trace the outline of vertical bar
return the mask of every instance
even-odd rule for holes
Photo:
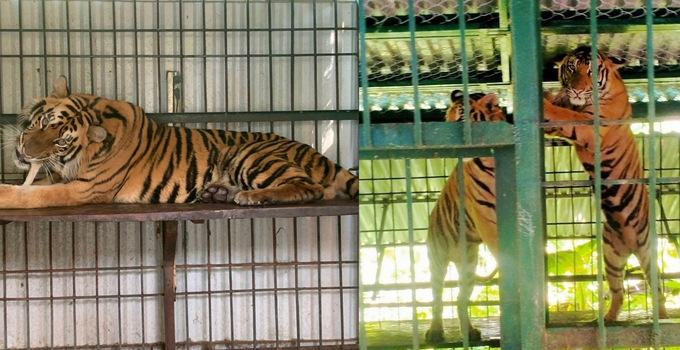
[[[246,0],[246,55],[247,65],[246,69],[247,73],[246,80],[247,85],[246,89],[247,93],[247,111],[250,112],[252,107],[251,104],[251,86],[250,82],[251,72],[251,46],[250,33],[251,35],[250,26],[250,0]],[[251,124],[249,121],[248,126],[248,132],[251,128]],[[291,81],[294,81],[293,77],[291,75]]]
[[[366,28],[364,8],[362,0],[357,0],[358,11],[359,35],[360,52],[359,53],[361,89],[363,109],[362,114],[362,134],[361,136],[365,147],[369,148],[372,147],[371,122],[369,101],[368,96],[368,84],[366,52]]]
[[[75,227],[75,223],[71,223],[71,227],[72,233],[71,237],[72,241],[71,243],[72,253],[72,266],[74,270],[72,275],[73,281],[72,289],[73,297],[72,301],[73,309],[73,327],[74,331],[73,338],[73,346],[75,350],[77,346],[77,317],[76,280],[76,257],[75,250],[76,252]],[[52,225],[50,222],[50,245],[51,243],[52,229]],[[50,255],[51,251],[52,247],[50,247]]]
[[[212,233],[210,227],[211,221],[207,220],[204,225],[205,226],[207,239],[206,238],[207,258],[207,271],[208,281],[207,285],[208,307],[208,329],[209,343],[211,346],[213,341],[212,318],[212,303],[211,299],[212,295],[211,282],[211,247],[210,240],[211,242]]]
[[[414,119],[414,128],[415,144],[418,146],[422,146],[422,134],[421,115],[420,110],[418,85],[419,81],[418,75],[418,60],[416,44],[416,38],[415,33],[416,29],[415,16],[415,7],[414,0],[408,0],[408,19],[410,39],[409,43],[411,54],[411,78],[413,89]]]
[[[162,229],[163,239],[163,253],[164,301],[165,345],[165,350],[175,350],[175,294],[176,276],[175,271],[176,267],[175,262],[175,256],[177,240],[178,224],[176,221],[164,221],[160,223]]]
[[[657,252],[656,209],[656,205],[655,200],[657,196],[656,185],[657,180],[656,169],[656,136],[654,127],[656,118],[655,113],[655,109],[654,62],[653,27],[653,4],[652,0],[645,0],[646,10],[647,58],[648,101],[647,105],[648,109],[649,141],[649,208],[649,236],[651,249],[650,254],[650,274],[652,294],[652,305],[653,329],[652,344],[655,350],[659,348],[661,334],[659,322],[659,278]]]
[[[342,254],[343,250],[342,241],[342,221],[340,216],[337,216],[338,248],[338,266],[339,276],[340,310],[340,320],[341,348],[345,349],[344,348],[345,344],[345,320],[344,316],[345,312],[344,297],[343,271],[343,259]],[[356,247],[357,251],[358,253],[358,247]],[[360,299],[362,297],[359,295]]]
[[[117,291],[118,313],[118,341],[119,349],[122,349],[122,315],[121,290],[121,283],[122,285],[121,276],[121,224],[116,222],[117,232],[117,264],[116,269],[118,282],[117,285]]]
[[[140,240],[139,244],[140,264],[140,289],[141,295],[140,299],[141,305],[141,321],[142,325],[141,329],[142,345],[142,349],[146,348],[145,320],[144,289],[144,275],[145,271],[144,266],[144,232],[143,227],[144,225],[141,221],[139,224]]]
[[[466,35],[465,12],[464,0],[458,0],[458,21],[460,33],[460,42],[461,74],[463,89],[464,115],[464,140],[466,144],[471,144],[471,125],[470,116],[469,93],[469,84],[468,65],[466,47]],[[462,185],[460,188],[462,193]]]
[[[25,277],[26,301],[26,340],[27,350],[31,350],[30,343],[30,307],[29,309],[30,301],[29,271],[30,273],[28,254],[28,226],[26,222],[24,222],[24,261],[26,272]]]
[[[407,215],[409,247],[410,275],[411,285],[412,317],[412,346],[414,350],[419,349],[418,323],[416,301],[416,291],[413,285],[415,285],[415,266],[414,243],[413,220],[412,204],[413,204],[411,181],[411,160],[408,158],[404,159],[405,165],[406,196],[407,204]],[[413,0],[412,0],[408,1],[411,5]]]
[[[229,295],[230,312],[229,313],[231,330],[230,328],[230,339],[235,339],[235,334],[234,327],[235,329],[234,312],[234,295],[233,272],[232,257],[231,232],[232,232],[231,227],[233,221],[229,220],[227,223],[227,238],[228,260],[228,275],[230,292]],[[231,346],[232,350],[234,347],[233,342]]]
[[[277,268],[278,263],[277,258],[277,238],[276,219],[272,217],[272,250],[273,254],[274,284],[274,302],[275,320],[274,318],[275,326],[275,342],[276,348],[280,348],[279,321],[279,314],[278,299],[279,293],[278,289]],[[271,15],[271,12],[268,13]]]
[[[318,317],[318,330],[319,334],[318,339],[318,346],[319,350],[322,350],[323,342],[323,322],[322,324],[323,316],[322,293],[322,287],[321,289],[322,281],[321,276],[323,267],[321,261],[321,230],[320,217],[317,216],[316,219],[317,257],[317,267],[318,271],[317,276],[317,284],[318,302],[317,306],[319,310]]]
[[[299,270],[298,245],[298,231],[297,218],[294,219],[294,229],[293,227],[294,235],[293,242],[294,246],[295,278],[295,308],[296,312],[295,316],[296,322],[296,339],[301,339],[301,320],[300,322],[301,315],[300,310],[299,287]],[[300,342],[297,342],[296,349],[300,350],[301,348]]]
[[[494,160],[497,174],[503,174],[496,177],[496,200],[499,258],[498,264],[500,276],[499,286],[501,313],[501,349],[521,349],[521,329],[519,281],[517,277],[521,275],[521,267],[516,257],[520,256],[516,238],[517,219],[516,210],[517,196],[515,158],[515,150],[513,146],[494,149]]]
[[[99,272],[98,251],[99,223],[95,222],[95,229],[94,238],[95,250],[94,254],[95,258],[95,294],[96,316],[95,315],[96,323],[96,339],[97,337],[96,345],[96,349],[99,350],[100,348],[100,342],[99,305]]]
[[[141,97],[139,86],[141,85],[139,81],[139,58],[138,39],[138,35],[137,12],[137,0],[133,0],[133,9],[134,39],[134,47],[135,57],[134,61],[135,77],[135,82],[133,86],[135,86],[136,94],[136,103],[140,105]]]
[[[52,245],[53,239],[52,224],[50,221],[48,224],[49,231],[48,238],[49,242],[48,246],[49,248],[48,257],[49,261],[50,303],[50,349],[54,349],[54,295],[53,266]],[[75,272],[74,270],[73,288],[73,295],[74,297],[73,302],[74,314],[75,312],[76,305],[75,294]],[[74,348],[76,343],[75,340],[76,329],[75,324],[75,317],[74,320]],[[73,250],[73,257],[75,257],[75,250]],[[75,264],[73,264],[74,269],[75,269]],[[71,242],[74,244],[74,241]]]
[[[606,330],[604,326],[604,313],[603,266],[602,227],[601,194],[601,141],[599,135],[599,90],[598,73],[597,24],[597,0],[590,0],[590,25],[591,53],[592,88],[593,113],[594,153],[594,175],[595,202],[598,208],[595,212],[595,226],[597,250],[597,272],[598,294],[598,345],[600,349],[604,349],[606,344]]]
[[[182,226],[182,247],[184,262],[184,289],[183,296],[184,294],[185,314],[185,329],[186,335],[185,344],[186,348],[190,349],[191,340],[190,337],[189,309],[188,298],[189,300],[188,285],[188,261],[187,256],[188,234],[186,225],[185,221]],[[176,294],[176,287],[175,289],[174,289]],[[175,277],[176,280],[176,274]]]
[[[294,77],[295,69],[295,21],[294,0],[290,0],[290,5],[291,31],[290,50],[291,54],[290,63],[290,87],[291,111],[295,111],[295,81]],[[291,139],[295,140],[295,121],[291,121]]]
[[[250,218],[250,226],[251,248],[250,250],[252,267],[251,268],[251,277],[252,299],[252,324],[253,338],[252,347],[257,349],[257,309],[256,286],[256,275],[255,268],[256,270],[255,247],[255,238],[254,223],[254,219]]]
[[[465,200],[464,171],[464,161],[460,156],[457,160],[457,172],[458,200],[459,204],[458,211],[458,224],[459,238],[458,242],[460,255],[461,266],[467,265],[467,242],[466,223]],[[458,309],[464,311],[458,315],[461,325],[463,340],[463,346],[466,350],[470,347],[469,340],[469,326],[468,303],[468,297],[458,299],[458,302],[462,304]],[[467,287],[467,267],[458,270],[459,280],[459,294],[468,295]],[[469,122],[470,117],[466,117],[466,122]],[[463,98],[467,101],[467,96]],[[461,37],[464,41],[464,36]],[[463,89],[467,91],[467,88]],[[467,95],[467,92],[463,94]]]
[[[112,6],[111,11],[112,9],[113,33],[113,38],[114,66],[114,95],[116,100],[119,99],[118,86],[118,53],[117,46],[118,34],[116,30],[116,2],[111,2]]]
[[[8,273],[7,264],[7,229],[6,225],[2,225],[3,249],[3,299],[3,332],[4,346],[4,350],[8,350],[9,347],[8,342],[8,335],[7,328],[8,330],[7,319],[8,314],[7,307],[7,271]]]
[[[512,20],[511,33],[514,57],[513,68],[514,90],[515,148],[517,176],[516,187],[524,189],[517,192],[517,238],[521,264],[528,269],[519,275],[521,317],[521,344],[524,349],[543,349],[545,333],[545,306],[543,300],[545,287],[543,247],[544,221],[543,216],[544,202],[541,184],[543,180],[543,134],[538,125],[542,114],[542,94],[541,90],[542,72],[539,3],[534,0],[511,0],[510,11]]]

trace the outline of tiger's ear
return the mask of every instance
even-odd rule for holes
[[[101,142],[105,140],[108,135],[108,131],[104,128],[100,126],[90,126],[87,135],[90,142]]]
[[[476,101],[479,105],[483,106],[488,109],[486,110],[492,111],[493,107],[498,105],[498,98],[496,94],[492,93],[489,93],[484,96]]]
[[[553,68],[558,68],[564,64],[565,64],[569,55],[564,53],[558,55],[553,58]]]
[[[464,95],[462,91],[460,90],[453,90],[450,97],[451,98],[451,102],[456,102],[462,100]]]
[[[617,56],[610,56],[608,57],[615,69],[618,69],[626,65],[626,60]]]
[[[65,76],[61,75],[54,84],[53,87],[53,91],[50,97],[57,98],[64,98],[69,96],[70,92],[67,86],[67,80]]]

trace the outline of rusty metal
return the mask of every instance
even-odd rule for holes
[[[37,221],[69,222],[94,221],[110,222],[115,221],[172,221],[218,219],[269,218],[282,218],[351,215],[358,214],[358,200],[327,200],[307,204],[277,205],[254,207],[241,206],[234,204],[205,204],[201,203],[183,204],[95,204],[72,207],[63,207],[32,209],[6,209],[0,210],[0,221],[20,221],[24,222]]]
[[[177,221],[165,221],[161,222],[163,234],[163,253],[164,305],[165,339],[165,350],[175,350],[175,319],[176,281],[176,275],[175,256],[177,239],[178,225]]]

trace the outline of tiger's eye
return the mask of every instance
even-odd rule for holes
[[[63,147],[67,145],[67,141],[63,139],[59,139],[55,141],[55,144],[58,146]]]

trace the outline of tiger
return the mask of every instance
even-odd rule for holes
[[[601,206],[605,219],[602,235],[605,269],[612,300],[603,321],[610,323],[619,317],[623,301],[623,283],[624,269],[630,255],[636,255],[647,282],[651,286],[651,264],[652,260],[649,235],[649,210],[650,202],[647,187],[641,183],[605,185],[601,185]],[[557,94],[544,93],[544,119],[549,122],[592,121],[594,117],[591,54],[591,46],[580,46],[562,59],[558,64],[558,75],[561,87]],[[642,179],[644,174],[641,158],[630,127],[624,123],[599,126],[602,179]],[[599,108],[596,115],[603,120],[626,120],[632,117],[632,108],[629,102],[627,91],[619,71],[626,63],[623,59],[597,51]],[[590,179],[594,179],[594,134],[592,126],[565,126],[548,128],[545,134],[565,140],[574,146],[577,155]],[[668,318],[662,286],[659,282],[659,318]]]
[[[462,301],[469,299],[477,280],[489,280],[496,274],[497,268],[487,277],[476,277],[479,245],[485,243],[498,262],[498,243],[496,205],[495,163],[491,156],[464,161],[463,171],[466,220],[466,261],[461,261],[459,243],[459,205],[458,172],[457,167],[447,180],[430,215],[426,242],[430,271],[430,279],[433,296],[433,314],[429,330],[425,334],[428,343],[441,343],[444,339],[442,315],[443,307],[442,294],[448,266],[451,260],[456,266],[459,276],[465,275],[464,283],[459,277],[458,313],[461,324],[461,332],[463,332],[462,314],[468,314],[468,337],[473,341],[481,339],[481,332],[470,323],[468,310],[462,308]],[[473,93],[469,95],[470,121],[507,121],[507,117],[498,104],[498,97],[494,94]],[[444,119],[451,122],[464,120],[463,93],[455,89],[451,94],[451,102]]]
[[[28,169],[34,163],[47,168],[59,175],[57,181],[46,180],[31,186],[0,185],[0,208],[32,208],[73,206],[95,203],[192,203],[220,191],[223,195],[220,201],[246,206],[273,204],[305,203],[336,198],[357,198],[359,178],[321,154],[309,145],[271,133],[243,132],[207,129],[196,129],[158,124],[147,116],[142,108],[132,103],[86,94],[70,94],[65,76],[59,76],[49,97],[32,99],[18,114],[19,131],[14,154],[15,164],[22,169]]]

